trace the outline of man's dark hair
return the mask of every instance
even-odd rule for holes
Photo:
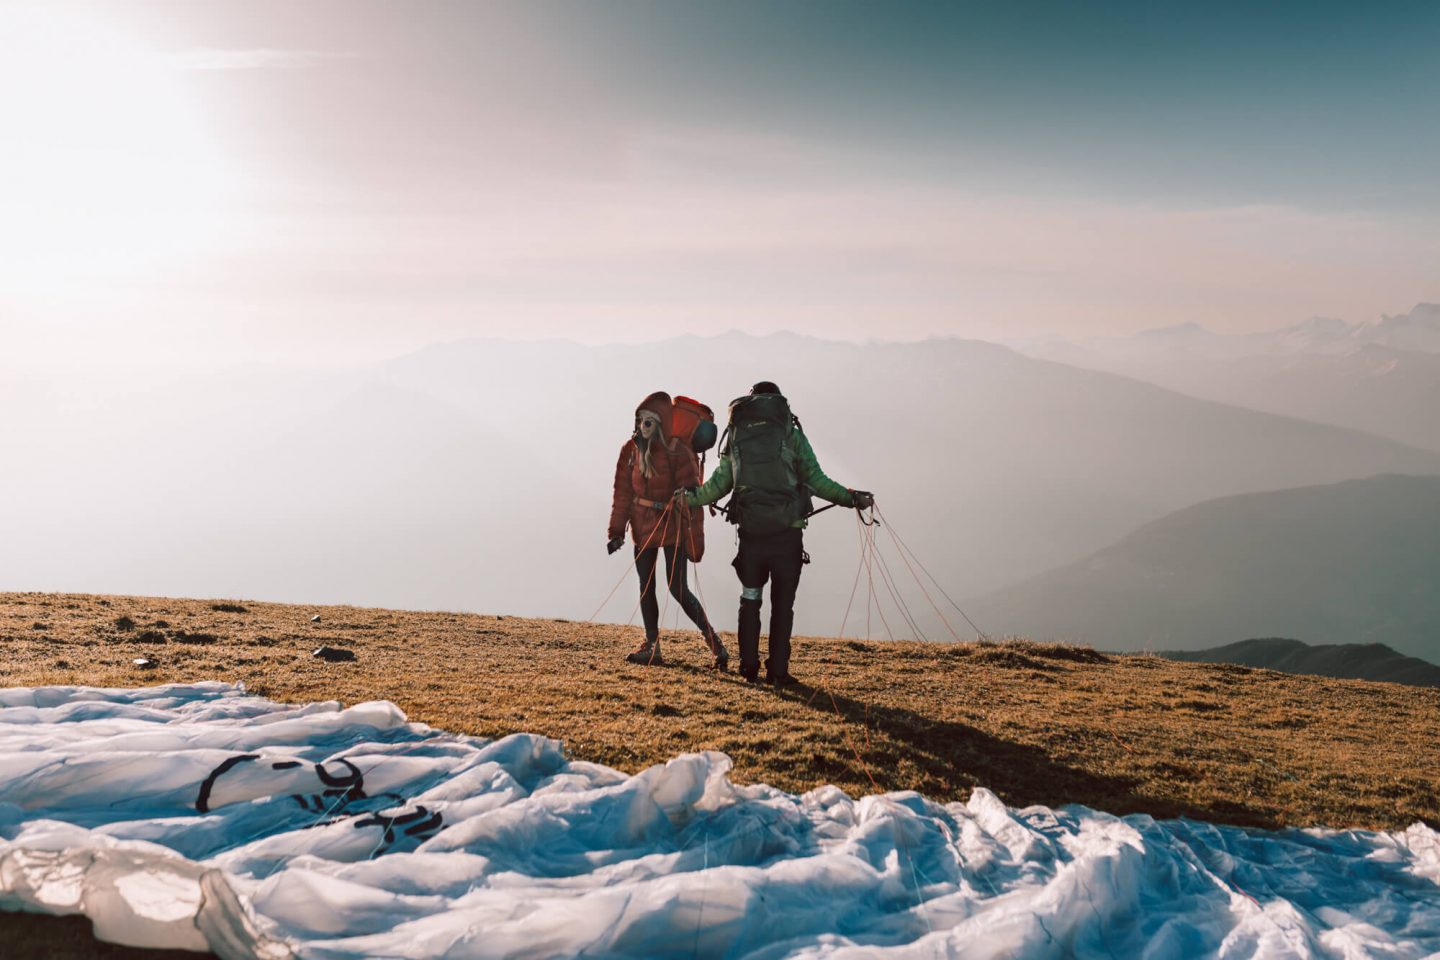
[[[750,390],[751,395],[766,394],[782,394],[781,390],[774,382],[768,381],[762,381],[754,384]]]

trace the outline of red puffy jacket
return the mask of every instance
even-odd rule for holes
[[[670,507],[668,513],[665,509],[677,488],[698,485],[699,479],[695,458],[683,444],[677,444],[675,449],[657,449],[652,454],[653,477],[646,478],[642,472],[640,451],[632,438],[622,447],[616,466],[614,490],[608,535],[611,539],[623,536],[628,522],[634,544],[647,548],[683,545],[689,559],[696,561],[703,559],[704,545],[703,509],[698,507]]]

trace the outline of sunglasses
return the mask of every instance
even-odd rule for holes
[[[660,421],[657,418],[644,416],[635,417],[635,423],[640,426],[659,426]]]

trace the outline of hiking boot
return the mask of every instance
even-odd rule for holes
[[[718,634],[712,630],[706,638],[707,647],[714,658],[712,668],[719,672],[728,672],[729,656]]]
[[[798,685],[802,682],[792,675],[786,673],[772,676],[768,674],[765,681],[778,688]]]
[[[661,655],[659,639],[645,641],[625,658],[628,662],[640,665],[663,665],[663,659]]]
[[[747,669],[742,666],[740,670],[740,674],[748,684],[758,684],[760,681],[758,667]]]

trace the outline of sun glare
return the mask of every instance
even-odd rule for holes
[[[187,84],[187,75],[119,27],[100,18],[36,5],[0,5],[0,293],[70,293],[87,281],[102,278],[137,279],[153,275],[215,248],[223,238],[235,188],[225,158]]]

